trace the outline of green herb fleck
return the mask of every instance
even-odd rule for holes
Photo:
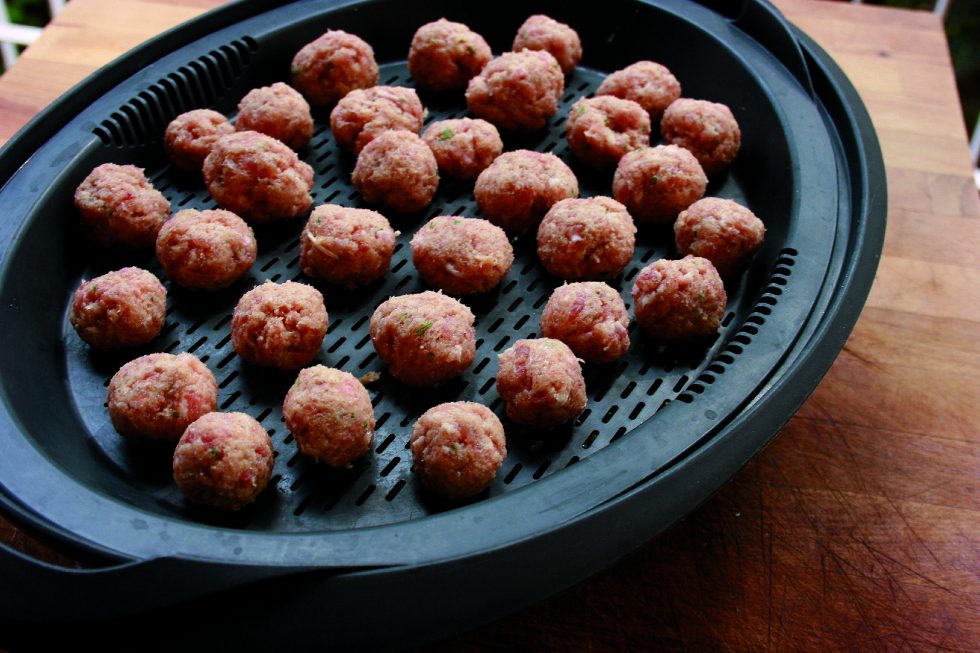
[[[458,225],[462,223],[462,221],[458,219],[455,219],[453,222],[454,225]]]
[[[433,326],[433,321],[427,321],[417,328],[415,331],[416,336],[421,337]]]
[[[699,292],[698,296],[701,301],[705,301],[706,299],[706,294],[703,292]]]
[[[659,180],[657,175],[653,175],[651,178],[651,182],[655,185],[658,184]]]
[[[315,219],[315,224],[319,226],[320,224],[321,226],[321,220],[320,216],[317,216]]]
[[[579,104],[576,109],[576,113],[580,116],[584,112],[586,108],[584,104]]]
[[[474,56],[477,54],[476,49],[472,46],[467,46],[467,51],[469,55]]]
[[[400,322],[403,322],[411,318],[411,313],[407,312],[401,312],[398,317]]]
[[[300,67],[296,66],[292,67],[291,68],[291,74],[293,77],[297,77],[301,74],[302,70]]]
[[[220,451],[216,448],[212,447],[209,451],[210,456],[215,459],[220,459],[221,455]]]
[[[457,445],[455,443],[451,443],[449,446],[449,447],[455,454],[458,450],[458,448]]]
[[[92,292],[98,292],[99,288],[98,284],[92,284],[91,289]]]
[[[608,117],[604,118],[604,125],[608,127],[609,125],[610,127],[610,121]]]
[[[179,411],[171,409],[170,414],[171,418],[176,419],[177,419],[181,416],[180,415]]]
[[[453,133],[451,129],[445,129],[437,136],[438,140],[443,141],[447,140],[453,137]]]

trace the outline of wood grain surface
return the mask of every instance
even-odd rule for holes
[[[768,448],[698,510],[634,554],[586,582],[531,609],[429,649],[436,651],[542,650],[628,651],[980,651],[980,395],[976,381],[980,358],[980,212],[947,44],[940,20],[928,13],[808,0],[776,0],[782,12],[833,56],[857,87],[872,116],[884,153],[888,178],[889,216],[883,256],[865,311],[843,351],[820,386]],[[217,0],[74,0],[0,81],[0,138],[6,139],[54,98],[102,64],[157,33],[218,4]],[[0,539],[39,556],[72,564],[40,539],[0,519]]]

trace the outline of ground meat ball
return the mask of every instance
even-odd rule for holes
[[[645,267],[637,277],[632,290],[635,316],[638,324],[652,337],[665,341],[681,341],[710,336],[716,332],[724,315],[727,302],[727,296],[721,279],[713,265],[705,258],[688,256],[680,260],[659,260]]]
[[[650,145],[650,116],[635,102],[609,96],[601,96],[592,99],[583,98],[577,101],[570,111],[566,126],[566,134],[569,145],[575,155],[585,163],[598,167],[615,165],[625,153]]]
[[[236,126],[239,131],[249,130],[263,133],[277,139],[294,149],[301,149],[308,144],[313,134],[313,123],[310,106],[299,92],[282,82],[276,82],[270,86],[253,89],[239,102]]]
[[[384,302],[375,310],[370,323],[370,336],[379,357],[388,367],[393,376],[406,384],[416,386],[429,386],[438,384],[461,374],[471,365],[475,356],[475,340],[474,315],[468,307],[456,300],[436,292],[422,293],[393,297]]]
[[[362,384],[350,373],[318,365],[301,371],[296,381],[286,395],[283,406],[283,416],[287,427],[293,435],[300,450],[303,454],[335,467],[350,466],[351,462],[369,452],[373,441],[375,418],[370,396]]]
[[[328,326],[328,318],[321,292],[307,285],[293,282],[279,284],[269,281],[244,294],[234,310],[231,326],[232,343],[235,350],[243,359],[253,364],[284,369],[294,369],[308,364],[318,353]]]
[[[621,272],[631,259],[634,252],[636,228],[625,206],[608,197],[599,196],[585,199],[567,199],[554,204],[537,229],[537,251],[542,264],[551,274],[569,280],[610,278]]]
[[[514,40],[512,50],[518,52],[525,49],[530,50],[546,51],[553,55],[559,64],[563,73],[568,74],[582,59],[582,46],[579,36],[576,31],[566,24],[557,21],[545,15],[531,15],[519,28]]]
[[[583,411],[587,403],[586,389],[579,362],[570,348],[559,340],[547,338],[517,340],[514,345],[499,355],[499,369],[496,379],[497,389],[505,404],[507,416],[514,422],[529,426],[546,428],[570,422]]]
[[[384,216],[374,211],[327,204],[314,209],[301,235],[300,246],[300,266],[304,273],[311,277],[324,279],[331,283],[351,287],[368,284],[381,277],[388,271],[393,253],[397,235]]]
[[[637,102],[647,111],[653,121],[659,120],[665,109],[674,101],[680,97],[681,86],[670,70],[661,64],[650,61],[639,61],[613,73],[606,77],[595,92],[597,96],[610,95]]]
[[[178,284],[191,288],[209,290],[225,288],[243,276],[255,261],[257,253],[257,243],[251,228],[239,217],[229,211],[188,209],[179,212],[163,226],[157,238],[156,254],[168,278]]]
[[[271,439],[259,422],[244,413],[226,413],[210,412],[188,426],[176,447],[173,458],[173,476],[179,489],[191,502],[222,510],[237,510],[253,502],[266,487],[272,472],[274,459]]]
[[[165,320],[166,290],[154,275],[139,268],[127,267],[82,283],[74,295],[68,319],[80,337],[91,346],[101,349],[110,349],[143,345],[159,335]]]
[[[514,258],[513,249],[504,231],[486,220],[465,218],[453,216],[440,216],[432,219],[416,233],[411,242],[413,262],[420,275],[427,283],[453,295],[465,295],[485,292],[498,285],[510,269]]]
[[[442,19],[422,25],[414,35],[408,56],[408,67],[417,87],[439,91],[466,87],[469,80],[479,73],[492,57],[491,49],[483,37],[471,30],[467,25]]]
[[[707,185],[707,178],[698,162],[690,152],[673,145],[638,149],[623,156],[616,169],[613,181],[614,197],[626,206],[636,222],[658,223],[662,224],[672,222],[678,213],[702,197]]]
[[[475,198],[481,210],[490,221],[513,233],[522,233],[537,224],[552,205],[563,199],[577,197],[579,190],[577,178],[569,167],[555,155],[526,150],[519,150],[499,155],[491,165],[478,176],[474,189]]]
[[[503,129],[519,131],[531,131],[543,128],[557,111],[558,103],[564,89],[564,80],[560,66],[551,54],[546,52],[526,50],[521,52],[504,53],[487,64],[479,75],[470,80],[466,93],[468,107],[473,113]]]
[[[359,89],[352,91],[340,100],[330,114],[330,120],[332,132],[339,146],[347,150],[359,153],[367,144],[381,133],[390,130],[406,130],[417,134],[422,126],[424,109],[414,89],[389,86],[375,86],[367,89]]]
[[[681,212],[674,224],[675,242],[679,254],[699,256],[710,260],[724,279],[740,273],[763,242],[765,228],[761,220],[750,210],[733,201],[719,198],[705,198],[693,204],[685,211]]]
[[[114,427],[121,435],[132,438],[159,440],[176,442],[190,423],[216,409],[218,389],[216,380],[210,370],[195,356],[185,353],[174,355],[166,353],[155,353],[140,357],[126,364],[112,377],[108,389],[108,411]]]
[[[625,304],[618,292],[603,282],[578,282],[558,287],[552,294],[541,315],[541,336],[560,340],[569,346],[576,356],[590,363],[606,363],[614,361],[627,353],[630,345],[628,330],[629,319]]]
[[[281,142],[269,136],[252,131],[243,131],[220,138],[204,162],[203,173],[209,192],[218,203],[245,219],[256,223],[299,216],[306,212],[312,203],[313,170],[309,165],[299,159],[294,151]]]
[[[498,131],[491,123],[481,119],[464,118],[438,121],[431,124],[423,134],[423,139],[434,153],[440,170],[449,176],[461,179],[474,179],[503,152],[503,144]]]
[[[682,147],[692,152],[708,175],[716,174],[726,169],[737,155],[741,142],[740,129],[729,107],[723,104],[683,98],[675,101],[665,110],[661,124],[661,129],[665,142]]]
[[[471,402],[452,402],[438,405],[424,412],[414,425],[410,440],[415,472],[429,489],[450,499],[463,499],[476,495],[490,486],[506,456],[506,443],[503,425],[493,412],[485,406]]]
[[[136,248],[151,246],[155,241],[157,234],[170,212],[170,202],[152,186],[145,176],[143,170],[134,166],[106,163],[97,167],[83,180],[74,192],[74,202],[80,213],[82,226],[97,245],[102,247],[117,246]]]
[[[198,109],[181,114],[169,123],[165,131],[164,140],[165,149],[175,167],[188,171],[200,171],[204,161],[219,137],[235,132],[235,128],[225,116],[215,111],[206,109]]]
[[[369,143],[359,154],[352,176],[352,182],[365,201],[384,205],[397,212],[408,213],[421,210],[430,204],[439,184],[438,165],[432,152],[422,139],[415,134],[404,130],[384,132]]]
[[[379,71],[371,46],[358,37],[340,30],[330,30],[298,51],[293,59],[291,67],[292,82],[314,106],[323,107],[333,104],[353,89],[372,87],[378,83]]]

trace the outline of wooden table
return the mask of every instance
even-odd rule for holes
[[[808,0],[776,0],[785,15],[829,51],[858,88],[872,115],[884,152],[889,184],[888,230],[881,265],[866,308],[844,350],[818,389],[770,446],[699,510],[633,555],[585,583],[530,610],[433,648],[442,651],[520,650],[849,651],[979,651],[980,645],[980,392],[975,381],[980,363],[980,209],[942,23],[931,14]],[[5,139],[53,99],[97,67],[158,32],[218,4],[220,0],[74,0],[9,73],[0,78],[0,137]],[[2,539],[50,560],[62,559],[43,542],[2,521]]]

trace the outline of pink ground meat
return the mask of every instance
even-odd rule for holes
[[[328,317],[321,292],[307,285],[293,282],[279,284],[269,281],[244,294],[236,306],[231,323],[232,344],[236,352],[246,361],[258,365],[283,369],[294,369],[308,364],[318,353],[328,326]]]
[[[240,131],[250,130],[266,134],[297,150],[305,147],[312,137],[314,128],[310,106],[300,93],[285,83],[277,82],[270,86],[253,89],[239,102],[235,128]]]
[[[257,253],[257,243],[251,228],[239,217],[228,211],[187,209],[179,212],[166,222],[157,237],[156,254],[168,278],[180,285],[191,288],[206,290],[225,288],[246,274],[255,261]]]
[[[537,231],[537,251],[542,264],[553,275],[569,280],[610,278],[620,273],[629,262],[634,252],[636,228],[625,206],[608,197],[599,196],[585,199],[566,199],[555,204],[544,217]]]
[[[486,218],[509,232],[520,234],[537,225],[546,212],[557,202],[564,199],[577,197],[579,192],[578,181],[571,169],[555,155],[527,150],[517,150],[502,154],[478,176],[474,189],[475,199]]]
[[[625,303],[615,289],[602,282],[578,282],[559,286],[552,294],[541,315],[541,333],[543,337],[560,340],[569,346],[576,356],[589,363],[609,363],[625,355],[630,345],[628,330],[629,320]]]
[[[582,46],[578,33],[568,25],[557,21],[550,17],[538,14],[530,16],[519,28],[514,40],[512,50],[518,52],[524,49],[546,51],[553,55],[559,64],[564,74],[569,74],[582,59]]]
[[[589,165],[599,167],[615,165],[626,153],[649,145],[651,128],[649,115],[640,105],[632,101],[609,96],[601,96],[593,98],[581,98],[570,109],[566,127],[566,134],[569,146],[578,158]]]
[[[68,319],[80,337],[91,346],[100,349],[110,349],[143,345],[158,336],[165,322],[166,290],[154,275],[139,268],[127,267],[82,283],[74,295]]]
[[[155,241],[157,234],[170,212],[170,202],[152,186],[145,176],[143,170],[135,166],[106,163],[97,167],[83,180],[74,192],[74,202],[80,214],[82,226],[95,244],[101,247],[118,246],[128,248],[139,248],[151,246]]]
[[[615,199],[624,204],[636,222],[665,224],[673,221],[678,213],[702,197],[707,185],[707,178],[699,163],[689,151],[673,145],[638,149],[623,156],[618,165],[613,178],[613,191]]]
[[[674,101],[680,97],[681,87],[678,81],[667,67],[651,61],[640,61],[612,73],[606,77],[596,91],[596,96],[609,95],[637,102],[647,111],[653,121],[659,120],[665,109]]]
[[[636,321],[653,338],[669,342],[689,340],[710,336],[717,332],[725,312],[727,297],[722,281],[714,267],[706,258],[688,256],[679,260],[658,260],[644,268],[636,278],[632,291]]]
[[[406,130],[416,134],[420,131],[423,121],[424,109],[414,89],[402,87],[384,86],[375,86],[367,89],[357,89],[350,92],[339,101],[330,114],[330,121],[332,132],[339,146],[346,150],[358,153],[372,140],[384,131],[393,130]]]
[[[174,355],[166,353],[154,353],[137,358],[123,365],[111,379],[108,389],[108,411],[114,427],[120,434],[129,438],[159,440],[176,442],[189,424],[203,415],[216,410],[218,389],[216,380],[210,370],[195,356],[185,353]]]
[[[452,177],[462,179],[474,179],[496,159],[503,152],[503,143],[497,129],[490,123],[481,119],[464,118],[438,121],[431,124],[423,134],[423,139],[433,152],[441,172]]]
[[[423,413],[414,425],[410,440],[414,467],[423,484],[432,491],[451,499],[463,499],[476,495],[490,486],[506,456],[506,441],[503,425],[493,412],[483,405],[470,402],[454,402],[437,405]]]
[[[675,244],[680,255],[692,255],[709,259],[724,279],[739,274],[762,244],[765,233],[764,224],[752,211],[734,201],[718,198],[705,198],[693,204],[685,211],[681,212],[674,224]]]
[[[340,30],[330,30],[315,40],[302,47],[293,58],[291,66],[292,83],[314,106],[325,107],[333,104],[353,89],[372,87],[378,83],[379,71],[372,47],[359,37]]]
[[[559,340],[547,338],[517,340],[514,345],[499,355],[499,368],[496,380],[496,387],[505,404],[507,416],[514,422],[528,426],[546,428],[570,422],[584,410],[587,402],[586,389],[579,362],[570,348]]]
[[[411,241],[413,262],[420,275],[427,283],[452,295],[465,295],[486,292],[500,283],[511,267],[514,257],[513,249],[504,231],[486,220],[465,218],[454,216],[440,216],[432,219],[418,230]]]
[[[559,100],[564,89],[564,80],[560,66],[549,52],[526,50],[521,52],[505,53],[489,62],[479,75],[470,80],[466,93],[468,108],[475,114],[502,129],[518,131],[534,131],[544,127],[557,110]]]
[[[384,216],[374,211],[328,204],[319,206],[313,211],[301,235],[300,244],[300,266],[304,273],[311,277],[324,279],[331,283],[351,287],[365,285],[381,277],[388,271],[395,246],[397,234]]]
[[[723,104],[685,98],[681,98],[672,103],[664,113],[661,125],[664,142],[682,147],[692,152],[708,175],[713,175],[727,169],[738,153],[741,143],[740,129],[729,107]]]
[[[235,132],[235,128],[223,114],[207,109],[198,109],[181,114],[168,124],[164,136],[164,145],[168,155],[174,166],[182,170],[200,172],[204,161],[219,137]]]
[[[354,186],[367,202],[381,204],[397,212],[409,213],[421,210],[430,204],[439,185],[438,165],[432,152],[422,139],[412,132],[401,130],[384,132],[371,141],[360,153],[351,179]]]
[[[442,19],[421,26],[416,32],[412,40],[408,57],[408,67],[416,85],[421,88],[439,91],[466,87],[469,80],[479,73],[492,57],[491,49],[483,37],[471,30],[467,25]]]

